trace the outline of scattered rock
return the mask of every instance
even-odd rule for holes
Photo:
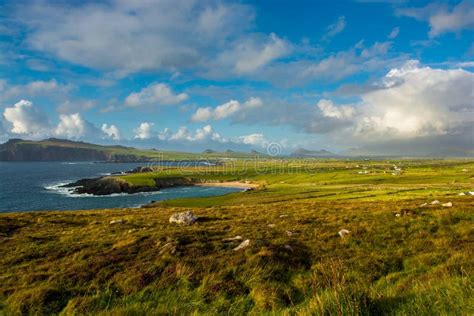
[[[461,196],[465,196],[466,194],[467,193],[462,192],[457,195]]]
[[[250,240],[248,239],[244,241],[232,250],[237,251],[238,251],[247,247],[250,245]]]
[[[109,225],[110,224],[112,225],[115,224],[123,224],[124,222],[124,221],[120,219],[118,220],[114,220],[110,221]]]
[[[244,239],[240,236],[235,236],[235,237],[223,239],[223,241],[234,241],[240,240]]]
[[[424,207],[428,205],[428,203],[424,203],[419,206],[420,207]]]
[[[284,244],[284,248],[291,251],[295,251],[294,250],[290,245],[286,244],[285,246]]]
[[[286,232],[287,236],[291,237],[294,233],[294,232],[287,230]]]
[[[452,207],[453,205],[453,203],[452,202],[448,202],[441,205],[444,207]]]
[[[339,236],[343,238],[350,233],[350,231],[346,229],[343,229],[338,232]]]
[[[468,172],[470,170],[466,169],[462,169],[463,172]]]
[[[188,225],[192,224],[197,221],[198,218],[190,211],[185,211],[187,212],[177,213],[173,214],[169,219],[169,222],[172,223],[183,224]]]
[[[469,194],[474,196],[474,191],[470,191],[468,192]]]
[[[274,228],[275,226],[275,224],[268,224],[269,229],[270,228]]]
[[[396,213],[395,215],[396,217],[400,217],[402,215],[400,213]]]
[[[127,232],[130,234],[136,231],[136,229],[131,229]]]
[[[440,204],[440,201],[439,200],[435,200],[430,203],[431,205],[435,205]]]
[[[283,214],[279,216],[281,218],[288,217],[288,215],[284,214]]]

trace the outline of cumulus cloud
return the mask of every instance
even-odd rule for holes
[[[31,101],[25,100],[21,100],[12,107],[5,108],[3,115],[5,129],[9,136],[17,136],[19,135],[31,138],[56,137],[75,139],[87,138],[98,139],[101,131],[91,123],[83,119],[79,113],[65,114],[61,114],[57,125],[52,125],[46,113],[35,107]]]
[[[392,69],[383,79],[386,88],[371,91],[362,95],[362,110],[364,114],[358,119],[356,132],[361,135],[378,135],[384,137],[412,137],[432,135],[441,135],[455,132],[459,128],[474,121],[474,93],[472,87],[474,80],[474,74],[461,69],[435,69],[428,67],[421,67],[417,61],[409,61],[403,67]]]
[[[135,135],[134,138],[137,139],[148,139],[152,137],[152,128],[154,124],[149,122],[143,122],[135,129],[134,130]]]
[[[237,3],[224,3],[216,0],[206,1],[167,0],[163,1],[125,1],[117,0],[100,3],[92,3],[88,2],[72,5],[63,2],[37,3],[17,6],[16,19],[27,25],[26,42],[31,48],[50,54],[67,61],[96,69],[115,71],[125,74],[130,72],[162,70],[169,71],[199,67],[207,62],[206,58],[214,59],[216,52],[229,45],[234,39],[245,36],[254,18],[253,9],[249,6]]]
[[[461,147],[472,146],[472,136],[469,144],[468,127],[474,123],[474,92],[472,88],[474,80],[474,73],[461,69],[445,69],[423,66],[417,61],[412,60],[392,69],[368,88],[353,89],[351,97],[354,101],[349,104],[338,104],[328,99],[321,99],[315,104],[294,103],[281,100],[268,100],[260,107],[242,110],[230,117],[232,123],[255,125],[264,124],[278,126],[284,125],[294,127],[296,130],[311,134],[323,134],[341,145],[355,146],[364,144],[389,142],[417,140],[418,144],[432,137],[449,137],[458,140]]]
[[[187,127],[184,126],[180,127],[174,134],[171,130],[167,129],[160,133],[160,140],[174,141],[183,142],[181,141],[190,142],[204,142],[208,141],[223,142],[227,142],[227,139],[223,138],[219,133],[215,132],[211,125],[207,125],[203,127],[196,129],[194,133],[190,131]]]
[[[111,124],[110,126],[104,123],[101,128],[102,132],[110,138],[114,140],[120,140],[120,132],[119,130],[115,125]]]
[[[263,134],[259,133],[253,133],[255,134],[242,135],[237,138],[237,142],[240,142],[244,144],[249,145],[261,147],[265,147],[270,143],[267,139]]]
[[[141,91],[132,93],[126,97],[125,102],[126,106],[135,107],[145,105],[170,105],[177,104],[187,99],[188,95],[184,93],[175,94],[172,90],[167,84],[161,83],[153,83],[148,86],[142,89]]]
[[[79,113],[69,114],[70,115],[63,114],[59,115],[60,121],[58,125],[55,130],[55,134],[60,137],[64,137],[68,138],[77,139],[85,136],[86,132],[86,123],[82,118]]]
[[[259,107],[262,106],[263,103],[261,99],[257,97],[252,97],[243,103],[235,100],[231,100],[225,103],[220,105],[213,109],[210,107],[198,108],[196,112],[192,116],[191,120],[197,122],[211,120],[219,120],[227,118],[232,116],[241,111]]]
[[[50,126],[46,115],[34,107],[32,102],[25,100],[21,100],[12,107],[5,108],[3,115],[4,119],[12,126],[9,129],[7,126],[9,132],[14,134],[27,135],[34,137],[40,137],[48,133]]]
[[[430,26],[429,37],[435,37],[445,33],[462,31],[464,29],[474,29],[474,0],[465,0],[451,8],[446,5],[435,3],[430,4],[424,7],[420,7],[414,8],[415,7],[400,8],[395,12],[400,16],[405,16],[428,22]]]
[[[330,100],[322,99],[317,104],[323,116],[326,117],[333,118],[341,120],[346,120],[350,119],[354,116],[356,111],[354,107],[350,106],[335,106],[333,102]]]

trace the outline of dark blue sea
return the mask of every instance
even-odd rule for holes
[[[200,197],[221,195],[242,190],[237,188],[213,187],[184,187],[164,189],[158,192],[154,192],[131,194],[120,194],[108,196],[94,196],[73,194],[68,190],[59,186],[84,178],[91,178],[112,173],[130,170],[138,166],[145,165],[138,163],[105,163],[83,162],[0,162],[0,213],[22,211],[53,210],[68,210],[137,207],[155,200],[155,201],[189,197]]]

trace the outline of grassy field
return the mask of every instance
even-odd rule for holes
[[[458,194],[474,190],[474,160],[395,160],[363,161],[337,160],[272,160],[250,161],[235,160],[218,167],[198,167],[162,168],[150,173],[138,173],[120,177],[132,185],[152,184],[154,178],[182,176],[208,181],[246,181],[260,185],[255,190],[216,197],[172,200],[160,203],[148,208],[87,211],[13,213],[0,215],[0,314],[49,314],[140,315],[144,314],[317,315],[474,315],[474,196]],[[173,213],[189,210],[200,218],[194,225],[185,226],[168,223]],[[246,238],[250,246],[240,250],[233,250]],[[351,232],[343,238],[337,234],[343,228]],[[240,235],[243,240],[228,240]],[[441,206],[450,201],[453,207]]]

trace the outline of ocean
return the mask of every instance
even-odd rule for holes
[[[215,187],[186,187],[170,188],[155,192],[131,194],[118,194],[107,196],[96,196],[73,194],[68,190],[59,186],[84,178],[92,178],[112,173],[130,170],[138,166],[143,166],[143,163],[105,163],[83,162],[0,162],[0,213],[29,211],[52,210],[67,210],[139,207],[152,201],[156,201],[180,198],[213,196],[240,191],[238,188]],[[168,161],[167,165],[174,165]]]

